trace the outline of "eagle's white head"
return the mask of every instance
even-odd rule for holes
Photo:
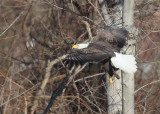
[[[77,44],[72,46],[72,49],[80,49],[87,48],[89,44],[90,43],[85,43],[87,44]]]

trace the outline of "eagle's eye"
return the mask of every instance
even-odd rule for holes
[[[78,47],[78,45],[74,45],[73,44],[72,49],[77,49]]]
[[[128,37],[129,36],[131,38],[135,37],[134,36],[133,33],[129,33]]]

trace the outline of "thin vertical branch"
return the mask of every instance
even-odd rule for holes
[[[29,113],[27,111],[28,104],[27,97],[28,96],[24,95],[24,103],[25,105],[24,110],[24,114],[25,114]]]

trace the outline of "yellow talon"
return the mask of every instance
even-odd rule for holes
[[[112,84],[113,84],[115,80],[111,77],[109,77],[109,83]]]

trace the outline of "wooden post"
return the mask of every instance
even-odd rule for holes
[[[122,81],[123,79],[122,88],[123,88],[122,90],[123,94],[122,92],[123,100],[122,102],[123,106],[123,114],[134,114],[134,74],[132,74],[122,73],[123,78]],[[135,29],[133,27],[133,23],[134,7],[134,0],[124,0],[123,15],[123,19],[124,25],[129,32],[132,33],[134,32],[131,30]],[[135,54],[135,46],[131,44],[134,44],[135,42],[135,40],[133,39],[129,39],[127,43],[132,45],[128,48],[127,49],[126,54]]]

